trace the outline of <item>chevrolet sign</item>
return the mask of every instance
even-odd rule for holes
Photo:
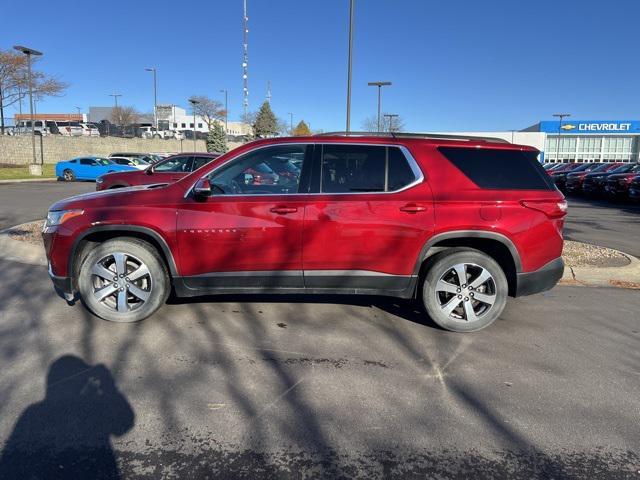
[[[628,134],[632,133],[640,135],[640,121],[633,120],[601,121],[586,120],[584,121],[563,121],[561,125],[559,121],[543,121],[539,123],[539,131],[552,134],[562,132],[577,134]]]

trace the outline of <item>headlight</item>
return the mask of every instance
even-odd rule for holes
[[[83,210],[79,209],[74,210],[48,211],[47,218],[44,227],[44,229],[51,227],[60,225],[71,218],[78,216],[83,214]]]

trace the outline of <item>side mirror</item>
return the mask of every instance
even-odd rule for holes
[[[154,172],[154,166],[152,163],[147,169],[146,167],[145,173],[148,175],[152,175]]]
[[[201,178],[196,184],[193,189],[194,196],[200,199],[204,199],[212,195],[212,190],[210,182],[208,178]]]

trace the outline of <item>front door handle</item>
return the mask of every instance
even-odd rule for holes
[[[278,206],[270,209],[271,212],[279,214],[285,214],[294,213],[298,211],[296,207]]]
[[[427,207],[419,204],[414,203],[410,203],[400,207],[400,211],[402,211],[408,213],[414,213],[423,212],[427,210]]]

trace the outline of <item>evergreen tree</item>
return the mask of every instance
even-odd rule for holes
[[[221,123],[217,122],[213,122],[210,128],[207,138],[206,146],[208,152],[213,152],[224,153],[228,151],[226,134],[223,127]]]
[[[265,101],[260,108],[255,120],[254,127],[254,135],[258,137],[270,137],[276,135],[278,131],[277,122],[276,117],[271,109],[269,102]]]
[[[307,125],[302,119],[293,130],[291,134],[293,135],[291,136],[307,136],[312,134],[312,133]]]

